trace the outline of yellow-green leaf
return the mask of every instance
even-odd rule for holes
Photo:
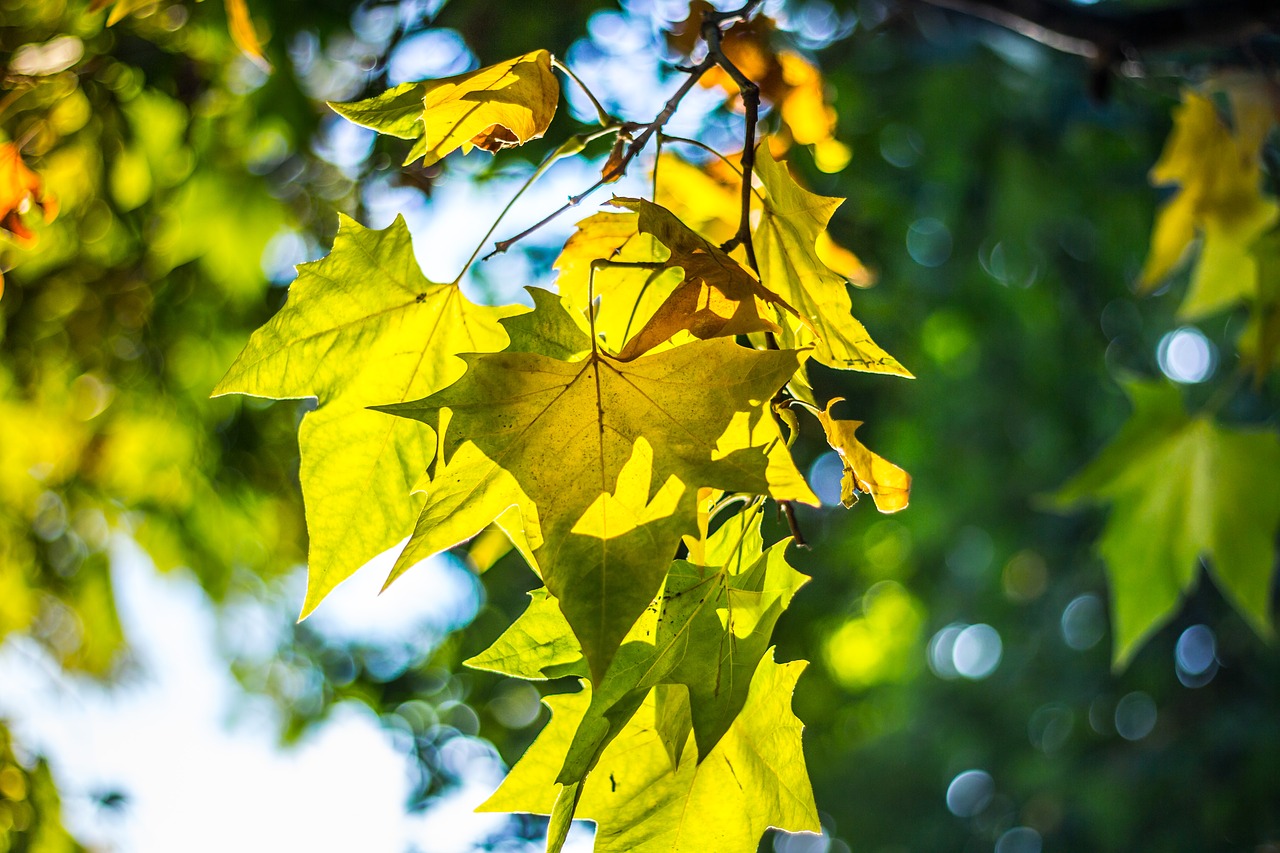
[[[863,422],[838,419],[831,415],[831,408],[845,398],[830,399],[825,410],[818,415],[829,444],[840,456],[843,466],[841,501],[846,508],[856,504],[858,491],[871,495],[878,510],[883,513],[894,513],[906,508],[910,498],[911,477],[906,471],[872,452],[856,438],[855,432]]]
[[[780,342],[787,347],[815,346],[814,359],[832,368],[912,376],[901,364],[873,341],[862,324],[853,315],[847,280],[831,270],[818,255],[817,242],[842,199],[819,196],[801,188],[790,175],[785,165],[775,161],[767,145],[760,145],[756,169],[767,192],[762,216],[753,236],[763,284],[796,307],[808,325],[788,323]]]
[[[1190,287],[1178,313],[1182,319],[1192,320],[1217,312],[1257,293],[1257,268],[1250,252],[1252,244],[1280,218],[1280,206],[1261,195],[1261,148],[1274,117],[1270,101],[1247,84],[1227,87],[1235,127],[1229,127],[1210,98],[1190,90],[1184,92],[1182,103],[1174,111],[1174,127],[1158,162],[1151,170],[1151,182],[1158,186],[1177,186],[1176,196],[1159,211],[1152,235],[1151,246],[1139,282],[1139,290],[1152,291],[1177,267],[1198,235],[1202,238],[1202,247]]]
[[[1178,390],[1168,385],[1133,383],[1127,388],[1135,407],[1134,415],[1108,447],[1058,495],[1063,502],[1104,501],[1113,506],[1097,548],[1107,565],[1112,596],[1113,658],[1116,667],[1124,667],[1145,638],[1175,614],[1183,594],[1194,584],[1202,557],[1219,588],[1262,636],[1271,635],[1270,592],[1276,555],[1275,540],[1280,521],[1280,438],[1272,431],[1247,431],[1224,428],[1203,417],[1191,418],[1183,411]]]
[[[404,161],[406,165],[421,157],[423,166],[430,166],[460,147],[467,154],[474,146],[490,152],[522,144],[543,135],[552,120],[559,100],[559,85],[551,66],[551,56],[546,50],[538,50],[491,66],[443,79],[403,84],[365,101],[329,104],[336,112],[354,122],[383,133],[417,141]]]
[[[796,368],[794,352],[757,352],[721,339],[690,344],[624,364],[600,352],[571,363],[536,353],[512,352],[467,356],[468,370],[459,382],[427,398],[384,408],[391,412],[437,425],[450,412],[443,434],[442,461],[448,470],[465,453],[475,468],[449,488],[464,501],[469,490],[486,489],[507,476],[527,498],[527,504],[508,486],[494,489],[495,498],[468,517],[471,536],[512,503],[536,515],[542,542],[533,552],[549,591],[559,600],[598,681],[626,632],[655,595],[681,534],[696,529],[696,491],[704,485],[809,502],[811,495],[788,458],[782,461],[774,448],[785,446],[765,406]],[[423,512],[447,519],[431,493]],[[420,523],[413,539],[432,536],[431,527]],[[562,311],[560,305],[544,304],[539,311]],[[443,547],[457,543],[436,539],[433,544]]]
[[[647,699],[604,753],[580,792],[576,817],[597,821],[595,853],[754,853],[765,830],[770,826],[792,831],[821,831],[801,747],[802,726],[790,709],[791,696],[805,662],[775,664],[769,654],[756,669],[743,710],[709,756],[699,763],[691,737],[684,746],[685,755],[675,770],[658,732],[654,699]],[[482,811],[551,813],[558,793],[554,781],[564,753],[590,701],[589,689],[580,693],[547,698],[553,718],[492,797],[478,808]]]
[[[421,499],[411,496],[412,488],[434,454],[435,436],[425,425],[371,411],[367,407],[419,398],[453,382],[466,368],[458,353],[500,349],[508,340],[498,321],[520,309],[480,307],[468,302],[457,286],[428,282],[416,263],[407,226],[400,217],[385,230],[370,230],[343,216],[332,252],[322,260],[300,266],[285,306],[252,337],[213,394],[237,393],[277,399],[318,398],[318,408],[304,417],[300,430],[301,480],[310,537],[308,587],[303,613],[308,614],[334,587],[370,559],[408,535]]]

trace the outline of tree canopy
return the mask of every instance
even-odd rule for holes
[[[485,849],[564,844],[573,819],[594,821],[596,850],[670,850],[1269,849],[1280,840],[1276,811],[1280,658],[1273,643],[1280,506],[1280,131],[1280,13],[1261,0],[1196,4],[898,0],[714,3],[325,2],[140,0],[0,1],[0,639],[37,652],[66,678],[118,683],[133,670],[128,615],[116,607],[122,541],[135,542],[160,571],[189,574],[231,632],[240,602],[274,600],[305,572],[272,658],[228,661],[245,692],[273,700],[286,744],[356,701],[406,738],[419,789],[406,808],[425,809],[461,781],[445,745],[485,739],[512,769],[480,810],[517,813]],[[372,559],[389,552],[387,586],[446,551],[483,577],[484,606],[387,669],[378,647],[329,638],[304,619]],[[21,719],[0,723],[0,852],[81,849],[59,806],[59,768],[20,743]]]

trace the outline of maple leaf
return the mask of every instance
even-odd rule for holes
[[[829,100],[827,86],[818,68],[799,53],[786,50],[775,51],[771,44],[776,27],[775,22],[764,14],[734,24],[722,37],[721,49],[727,59],[758,86],[761,99],[776,106],[786,129],[796,143],[814,146],[815,163],[823,172],[838,172],[846,166],[850,158],[850,149],[834,138],[837,115]],[[690,4],[688,16],[668,31],[667,42],[672,49],[685,55],[692,54],[699,40],[703,12],[716,10],[704,0],[695,0]],[[699,84],[706,88],[719,87],[725,91],[728,102],[742,109],[739,85],[727,71],[716,65],[702,76]]]
[[[334,587],[370,559],[407,535],[421,499],[411,498],[411,489],[434,454],[435,435],[424,425],[370,411],[367,406],[415,399],[445,386],[461,376],[466,366],[456,353],[500,349],[508,340],[498,321],[521,309],[481,307],[468,302],[457,286],[432,283],[424,277],[414,257],[408,227],[399,216],[386,230],[370,230],[343,216],[332,252],[321,260],[301,265],[285,306],[253,336],[212,395],[236,393],[279,399],[318,398],[318,408],[305,416],[300,427],[301,481],[310,539],[308,587],[302,615],[309,614]]]
[[[724,243],[737,234],[741,214],[741,171],[733,164],[740,161],[740,153],[700,165],[696,165],[673,153],[664,152],[659,159],[656,202],[666,207],[682,221],[714,243]],[[874,284],[874,275],[853,252],[837,243],[824,228],[818,235],[815,250],[820,261],[856,287],[865,288]],[[776,158],[785,150],[775,135],[762,141]],[[762,202],[766,199],[762,188],[754,188],[753,195]],[[743,251],[739,248],[732,254],[736,257]]]
[[[663,267],[670,254],[651,234],[640,233],[636,213],[601,211],[578,223],[554,265],[558,272],[556,283],[567,304],[582,316],[593,315],[594,331],[610,352],[618,352],[634,334],[657,310],[682,280],[684,273],[679,267]],[[600,260],[610,261],[612,265],[598,266]],[[643,265],[630,268],[626,264]]]
[[[685,745],[686,756],[674,769],[659,731],[660,722],[653,697],[646,698],[612,744],[602,754],[595,770],[578,790],[576,817],[597,821],[596,853],[706,853],[753,853],[768,826],[793,831],[821,831],[801,747],[802,726],[790,709],[791,695],[806,662],[774,663],[771,652],[762,659],[752,678],[745,706],[713,751],[701,762],[692,759],[692,738]],[[590,690],[584,686],[583,692],[545,698],[552,712],[551,721],[480,811],[550,813],[557,808],[555,779],[561,760],[590,702]]]
[[[1151,170],[1151,182],[1156,186],[1176,185],[1179,191],[1158,213],[1148,256],[1139,280],[1139,291],[1152,291],[1177,267],[1197,235],[1202,235],[1202,246],[1191,284],[1178,312],[1181,319],[1196,319],[1218,311],[1257,293],[1257,267],[1250,250],[1253,243],[1280,219],[1280,206],[1261,195],[1261,149],[1274,118],[1268,97],[1244,85],[1228,88],[1236,129],[1228,128],[1211,99],[1190,90],[1183,93],[1183,101],[1174,111],[1174,127],[1158,162]]]
[[[777,619],[807,578],[793,569],[784,558],[789,538],[764,551],[760,530],[760,507],[734,516],[690,552],[701,554],[702,562],[679,560],[671,564],[661,593],[630,630],[602,681],[598,682],[588,708],[576,730],[557,780],[566,785],[584,780],[601,753],[627,723],[652,688],[665,685],[680,690],[659,690],[655,701],[665,725],[660,727],[674,764],[678,764],[689,729],[694,731],[698,757],[708,756],[744,705],[751,677],[764,654]],[[581,663],[581,652],[564,640],[570,629],[553,598],[537,591],[525,613],[488,650],[467,664],[519,677],[537,679],[573,673]]]
[[[1169,384],[1132,382],[1125,387],[1134,405],[1134,414],[1111,443],[1057,495],[1064,505],[1090,500],[1113,504],[1097,548],[1107,565],[1112,596],[1113,660],[1117,668],[1124,666],[1145,638],[1175,613],[1181,597],[1194,584],[1202,556],[1219,588],[1262,636],[1270,635],[1269,601],[1275,556],[1275,539],[1280,519],[1280,439],[1273,431],[1242,431],[1221,427],[1204,417],[1190,417],[1182,406],[1179,391]]]
[[[446,473],[465,455],[465,474],[451,478],[440,495],[435,491],[443,476],[437,470],[421,518],[449,519],[456,529],[446,537],[421,519],[405,552],[422,553],[451,546],[488,525],[496,511],[519,505],[527,521],[534,515],[541,543],[533,548],[536,566],[568,619],[598,682],[625,634],[655,595],[680,536],[696,525],[696,493],[703,485],[812,503],[812,494],[790,460],[781,458],[774,448],[786,449],[764,406],[798,365],[795,352],[756,352],[721,339],[693,343],[624,363],[596,350],[580,361],[566,361],[534,352],[506,352],[467,356],[468,370],[460,381],[426,398],[381,409],[437,426],[442,434],[440,461]],[[563,306],[545,301],[535,311],[563,312]],[[402,557],[392,576],[406,568]],[[544,328],[569,328],[551,321]]]
[[[845,398],[830,399],[824,411],[817,413],[828,442],[840,455],[843,466],[841,489],[841,502],[847,508],[857,503],[857,492],[870,494],[881,513],[893,513],[907,508],[910,496],[911,477],[907,472],[867,449],[854,435],[863,422],[837,419],[831,415],[831,408]]]
[[[543,136],[553,117],[559,100],[559,85],[551,66],[551,54],[545,50],[539,50],[474,71],[437,80],[405,83],[369,99],[347,103],[330,103],[330,107],[349,120],[384,134],[417,141],[405,159],[405,166],[421,157],[423,166],[430,166],[460,147],[467,154],[474,146],[493,153]]]
[[[669,251],[670,255],[663,263],[669,268],[680,267],[684,278],[617,355],[621,360],[632,360],[684,330],[702,340],[748,334],[761,331],[782,332],[781,328],[766,315],[771,304],[795,315],[796,311],[779,296],[766,288],[726,253],[690,229],[669,211],[647,200],[614,197],[611,204],[637,212],[636,226],[639,232],[651,235]]]
[[[799,187],[784,165],[775,161],[767,146],[761,145],[756,169],[767,192],[763,215],[753,235],[763,283],[796,306],[810,326],[789,325],[780,341],[785,346],[815,346],[814,359],[830,367],[911,377],[909,371],[873,341],[862,324],[851,313],[852,307],[845,279],[833,272],[819,257],[816,250],[817,240],[843,199],[818,196]]]

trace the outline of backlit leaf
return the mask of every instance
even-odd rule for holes
[[[815,346],[814,359],[830,367],[911,377],[911,373],[873,341],[862,324],[854,318],[846,280],[831,270],[817,255],[817,242],[842,200],[815,195],[797,185],[785,166],[775,161],[767,146],[761,145],[756,168],[767,192],[763,214],[754,238],[763,283],[795,306],[811,326],[790,323],[782,336],[783,346]]]
[[[844,399],[838,397],[830,400],[825,410],[818,415],[830,446],[838,452],[844,467],[841,486],[841,503],[848,508],[857,502],[857,492],[870,494],[881,513],[893,513],[907,508],[910,496],[911,477],[907,472],[867,449],[854,435],[863,422],[837,419],[831,415],[832,406]]]
[[[466,154],[475,146],[492,153],[542,136],[553,118],[559,100],[559,85],[551,66],[551,56],[546,50],[537,50],[492,66],[438,80],[402,84],[372,98],[350,103],[330,103],[331,108],[351,121],[388,135],[417,140],[405,161],[406,165],[421,157],[423,166],[430,166],[460,147]]]
[[[692,738],[685,744],[685,755],[675,770],[659,735],[654,699],[647,698],[616,739],[603,753],[594,771],[582,786],[576,817],[597,821],[596,853],[706,853],[754,853],[765,830],[771,826],[793,831],[821,831],[801,747],[802,726],[790,710],[791,694],[805,663],[775,664],[770,654],[757,666],[742,712],[710,755],[699,763]],[[546,698],[553,715],[551,721],[495,793],[479,810],[550,813],[555,803],[557,786],[553,784],[564,753],[590,701],[590,691]]]
[[[1219,588],[1262,636],[1271,635],[1270,591],[1275,561],[1275,539],[1280,520],[1280,438],[1272,431],[1247,431],[1224,428],[1203,417],[1190,418],[1181,406],[1179,391],[1170,385],[1133,383],[1127,387],[1135,413],[1110,445],[1058,495],[1067,504],[1091,499],[1113,505],[1097,549],[1107,564],[1112,595],[1113,657],[1116,667],[1125,666],[1142,641],[1175,613],[1182,597],[1195,582],[1202,557]]]
[[[1253,243],[1280,218],[1280,206],[1261,195],[1261,148],[1275,115],[1267,97],[1242,84],[1228,89],[1235,127],[1228,127],[1212,100],[1189,89],[1174,112],[1174,126],[1161,157],[1151,171],[1151,182],[1157,186],[1177,185],[1177,195],[1159,211],[1152,235],[1150,251],[1139,280],[1139,290],[1153,290],[1175,269],[1198,235],[1202,238],[1201,252],[1186,296],[1178,312],[1182,319],[1198,319],[1256,294],[1258,272],[1250,250]]]
[[[332,252],[322,260],[300,266],[285,307],[256,332],[213,394],[237,393],[280,399],[317,398],[320,406],[303,419],[299,439],[302,459],[301,478],[310,538],[308,588],[303,614],[309,613],[334,587],[371,558],[408,535],[420,501],[410,491],[434,454],[435,436],[425,425],[367,410],[367,406],[412,400],[444,387],[462,375],[466,365],[456,354],[499,349],[508,339],[497,321],[519,309],[474,306],[456,286],[431,283],[423,276],[414,257],[408,228],[400,217],[384,231],[370,230],[343,216]]]
[[[468,370],[459,382],[427,398],[384,408],[388,411],[440,427],[446,411],[441,460],[447,470],[462,453],[475,470],[455,481],[454,495],[491,487],[496,497],[470,517],[472,536],[497,515],[489,512],[518,502],[526,516],[535,511],[542,542],[532,551],[548,589],[559,600],[598,681],[625,634],[656,593],[680,535],[696,527],[696,490],[708,486],[808,501],[811,495],[791,463],[779,468],[769,450],[783,443],[764,406],[797,367],[794,352],[753,352],[726,340],[693,343],[625,364],[599,352],[573,363],[535,353],[512,352],[467,356]],[[435,535],[430,525],[419,524],[412,541],[427,540],[437,549],[457,544]],[[422,515],[436,512],[438,471]],[[528,503],[510,485],[496,485],[508,476]],[[539,311],[562,311],[561,306],[544,304]]]

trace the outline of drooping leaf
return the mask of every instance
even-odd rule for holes
[[[815,195],[798,186],[784,165],[775,161],[767,146],[761,145],[756,168],[766,190],[764,212],[753,236],[763,283],[796,306],[809,325],[787,324],[781,340],[784,346],[815,346],[814,359],[830,367],[911,377],[909,371],[873,341],[862,324],[854,318],[846,280],[832,271],[818,256],[816,248],[818,238],[843,200]]]
[[[465,364],[456,354],[499,349],[508,340],[498,321],[520,309],[472,305],[455,285],[434,284],[424,277],[413,254],[410,235],[402,218],[383,231],[370,230],[343,216],[332,252],[321,260],[300,266],[285,307],[253,336],[213,394],[237,393],[279,399],[317,398],[320,406],[304,418],[300,429],[301,480],[310,537],[308,587],[303,613],[309,613],[334,587],[370,559],[409,534],[420,499],[411,496],[412,488],[434,454],[435,436],[428,426],[368,410],[368,406],[415,399],[450,384],[464,372]]]
[[[910,498],[911,477],[907,472],[867,449],[854,435],[863,422],[838,419],[831,415],[831,408],[845,398],[830,399],[825,410],[818,415],[829,444],[840,456],[844,468],[841,486],[841,502],[847,508],[857,503],[857,493],[861,492],[872,496],[878,510],[883,513],[894,513],[906,508]]]
[[[1177,186],[1176,196],[1160,210],[1152,235],[1150,251],[1139,280],[1139,290],[1152,291],[1176,268],[1198,235],[1203,242],[1189,290],[1179,309],[1179,318],[1191,320],[1206,316],[1256,294],[1258,272],[1250,250],[1254,242],[1280,218],[1280,205],[1262,196],[1261,148],[1275,116],[1268,97],[1245,84],[1228,88],[1235,126],[1229,128],[1211,99],[1188,89],[1174,112],[1174,127],[1159,160],[1151,171],[1151,182],[1158,186]]]
[[[821,831],[801,747],[802,726],[790,709],[790,699],[804,663],[775,664],[770,654],[761,661],[752,678],[745,707],[716,747],[702,762],[693,759],[696,746],[690,738],[676,770],[658,733],[653,697],[645,700],[614,742],[604,751],[593,773],[582,785],[576,817],[597,821],[596,853],[706,853],[754,853],[764,830],[771,826],[793,831]],[[590,701],[589,688],[580,693],[547,698],[552,720],[480,811],[551,813],[558,793],[554,782],[562,757]]]
[[[485,68],[437,80],[402,84],[370,99],[348,103],[330,103],[331,108],[349,120],[382,133],[417,141],[404,161],[406,165],[421,157],[423,166],[430,166],[460,147],[467,154],[474,146],[490,152],[522,144],[543,135],[552,120],[559,100],[559,85],[551,66],[550,52],[538,50]]]
[[[1086,500],[1103,501],[1113,505],[1097,549],[1106,563],[1112,596],[1113,658],[1116,667],[1125,666],[1144,638],[1175,614],[1181,597],[1194,584],[1202,557],[1219,588],[1262,636],[1271,634],[1270,595],[1275,559],[1275,539],[1280,521],[1280,439],[1273,431],[1244,431],[1222,427],[1203,417],[1188,417],[1175,387],[1135,382],[1126,387],[1135,407],[1130,421],[1090,465],[1062,489],[1058,499],[1068,504]]]
[[[638,213],[637,229],[651,235],[670,251],[665,265],[682,269],[684,279],[619,353],[620,360],[631,360],[684,331],[702,340],[768,331],[777,333],[783,330],[768,317],[770,305],[795,315],[796,311],[782,298],[765,287],[735,261],[717,247],[691,230],[667,210],[644,199],[615,198],[611,203]]]
[[[585,779],[603,751],[628,722],[652,688],[661,685],[682,687],[680,691],[660,690],[656,705],[673,762],[678,764],[689,728],[695,733],[696,756],[707,757],[742,708],[753,672],[768,646],[775,622],[807,577],[795,571],[784,558],[789,538],[763,551],[759,506],[730,518],[697,549],[690,548],[715,563],[702,564],[681,560],[671,564],[661,593],[630,629],[575,731],[557,781],[567,785]],[[570,629],[554,600],[537,591],[530,606],[507,632],[469,665],[532,679],[571,673],[582,661],[572,640],[565,641]],[[667,707],[674,700],[681,708]]]
[[[680,535],[696,527],[696,490],[710,486],[809,502],[812,494],[788,459],[782,463],[773,447],[783,443],[764,405],[797,367],[794,352],[754,352],[724,340],[693,343],[625,364],[599,352],[573,363],[534,353],[507,352],[467,357],[468,370],[460,381],[430,397],[384,408],[393,413],[439,426],[444,412],[451,413],[443,430],[442,461],[446,470],[463,454],[471,460],[469,474],[451,482],[454,496],[487,490],[497,497],[469,516],[472,536],[497,515],[490,512],[515,504],[536,515],[542,543],[532,551],[549,591],[558,599],[598,682],[623,637],[656,593]],[[457,544],[420,521],[408,549],[420,553]],[[451,518],[439,510],[435,488],[442,478],[437,471],[422,517]],[[544,304],[539,311],[563,311],[560,305]]]

